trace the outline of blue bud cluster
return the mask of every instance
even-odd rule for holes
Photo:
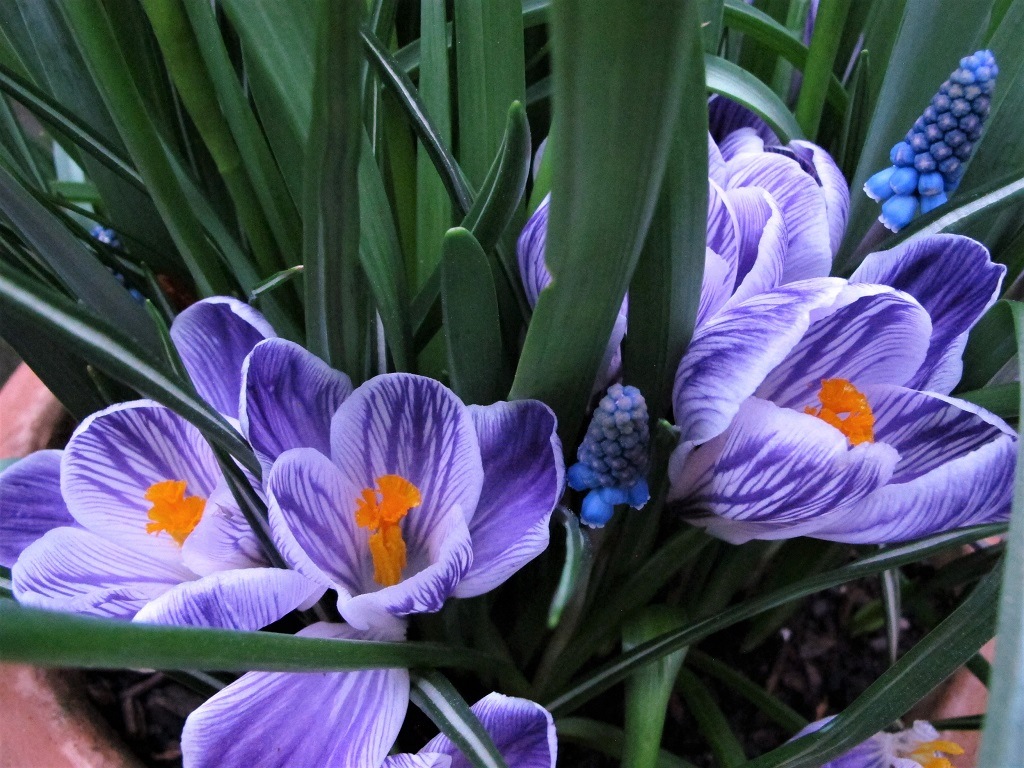
[[[118,249],[122,249],[122,244],[117,234],[113,229],[105,227],[97,223],[90,231],[90,235],[96,240],[102,243]]]
[[[567,475],[569,486],[580,491],[589,490],[582,507],[581,521],[592,527],[602,527],[611,517],[616,504],[627,504],[638,509],[644,506],[649,498],[649,490],[646,478],[649,466],[650,437],[646,402],[637,387],[615,384],[609,388],[596,409],[586,435],[577,452],[578,462],[569,468]]]
[[[963,175],[965,164],[981,136],[985,120],[989,113],[998,67],[991,51],[984,49],[962,59],[959,66],[944,83],[903,140],[892,147],[890,155],[891,166],[869,178],[863,189],[870,198],[882,203],[881,223],[895,232],[908,224],[918,212],[927,213],[945,203],[948,195],[956,189]]]
[[[113,248],[120,249],[123,247],[121,242],[116,232],[113,229],[97,224],[90,231],[90,235],[96,240]],[[131,296],[136,302],[141,304],[145,302],[145,297],[136,289],[128,285],[126,278],[122,273],[111,270],[117,280],[122,286],[126,288]]]

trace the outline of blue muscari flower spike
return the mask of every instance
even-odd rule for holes
[[[610,520],[616,504],[628,504],[637,509],[645,505],[650,495],[646,477],[649,464],[650,437],[646,402],[637,387],[615,384],[609,388],[597,407],[583,442],[577,452],[578,462],[568,469],[567,478],[570,486],[579,491],[589,490],[582,504],[581,521],[590,527],[602,527]]]
[[[890,154],[892,165],[869,178],[863,189],[870,198],[882,203],[881,223],[895,232],[907,225],[918,212],[926,213],[942,205],[958,185],[963,175],[965,164],[982,133],[984,122],[988,115],[998,69],[992,51],[983,50],[961,59],[959,68],[951,74],[903,140],[893,147]]]

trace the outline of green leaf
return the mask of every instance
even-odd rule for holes
[[[285,254],[289,264],[298,264],[301,247],[301,232],[297,206],[291,197],[281,172],[274,159],[266,139],[243,91],[219,30],[211,4],[202,0],[184,0],[184,5],[204,63],[252,184],[281,252]]]
[[[1017,472],[1014,482],[1014,493],[1007,553],[1005,559],[1003,577],[1004,588],[999,603],[998,637],[989,702],[981,753],[981,765],[1009,765],[1024,752],[1024,735],[1020,726],[1024,719],[1024,696],[1017,682],[1024,667],[1024,607],[1020,587],[1024,580],[1024,481],[1024,462],[1020,454],[1022,444],[1018,442]],[[1018,346],[1018,377],[1024,370],[1024,357],[1021,353],[1024,340],[1024,304],[1012,301],[1009,305],[1013,318]]]
[[[201,294],[208,295],[230,293],[231,282],[222,269],[217,253],[210,243],[203,229],[191,213],[188,194],[175,173],[162,137],[132,74],[134,69],[128,65],[106,11],[98,0],[84,0],[62,6],[70,25],[109,110],[115,118],[122,137]]]
[[[1020,384],[1015,382],[1007,384],[989,387],[983,389],[957,393],[957,397],[980,406],[1006,420],[1013,422],[1019,421],[1020,411]]]
[[[892,146],[904,136],[941,84],[956,67],[959,58],[975,50],[974,46],[987,24],[987,3],[965,4],[959,0],[907,0],[890,60],[871,50],[873,65],[877,64],[884,76],[866,136],[866,140],[852,183],[850,214],[845,240],[836,261],[841,270],[851,270],[857,266],[852,254],[879,213],[879,205],[861,192],[867,177],[890,166],[889,155]],[[885,13],[891,13],[895,5],[878,3]]]
[[[142,668],[176,670],[261,671],[300,671],[422,667],[450,667],[486,669],[494,660],[473,650],[418,642],[385,642],[308,638],[276,633],[148,625],[47,611],[17,605],[9,600],[0,600],[0,656],[4,661],[49,666],[97,668]]]
[[[442,273],[441,290],[446,344],[452,390],[465,402],[471,404],[489,404],[501,399],[504,362],[495,289],[486,255],[480,245],[468,230],[460,227],[449,230],[442,243],[441,269]]]
[[[833,67],[847,16],[853,0],[822,0],[818,6],[807,58],[795,112],[796,118],[806,136],[813,139],[817,136],[829,85],[833,76]]]
[[[183,382],[167,370],[166,366],[142,350],[119,330],[92,315],[66,298],[47,287],[35,284],[4,263],[0,262],[0,301],[7,311],[43,329],[57,342],[63,344],[104,372],[167,406],[199,428],[212,442],[228,451],[248,469],[258,475],[260,470],[255,456],[236,430],[225,421],[222,416],[194,394],[191,385]]]
[[[794,66],[797,70],[804,70],[807,64],[808,48],[797,35],[763,11],[740,0],[726,0],[724,6],[724,22],[726,26],[744,35],[744,50],[747,46],[747,38],[757,41],[769,48]],[[847,95],[838,78],[830,72],[826,94],[827,101],[838,114],[843,114],[847,107]]]
[[[136,303],[110,272],[68,231],[60,220],[55,217],[17,182],[6,169],[0,167],[0,209],[67,289],[82,300],[83,304],[99,315],[115,321],[142,347],[153,354],[160,349],[157,333],[143,307]]]
[[[683,648],[635,671],[626,681],[624,725],[625,739],[623,746],[622,768],[653,768],[657,763],[669,700],[677,676],[680,672],[686,652]],[[677,608],[656,604],[647,608],[624,626],[622,648],[627,651],[646,641],[677,628],[685,622],[683,616]]]
[[[963,374],[957,390],[978,390],[986,386],[1009,362],[1017,352],[1018,342],[1011,302],[999,301],[991,307],[971,330],[963,356]]]
[[[652,420],[668,413],[675,371],[692,335],[700,298],[704,264],[708,197],[706,148],[691,138],[707,134],[707,102],[699,97],[704,87],[703,56],[697,19],[692,16],[693,4],[684,7],[690,10],[689,60],[685,67],[684,105],[680,112],[658,201],[630,287],[629,332],[623,342],[624,381],[638,387],[644,394]]]
[[[621,758],[625,736],[622,730],[610,725],[586,718],[563,718],[554,722],[559,740],[579,744],[615,759]],[[693,764],[664,750],[660,750],[655,765],[659,768],[694,768]]]
[[[578,517],[564,506],[558,506],[555,513],[565,529],[565,557],[560,578],[548,611],[547,628],[553,630],[558,626],[564,611],[572,595],[576,593],[582,574],[587,571],[588,562],[592,556],[588,540],[581,529]]]
[[[306,336],[308,349],[334,368],[348,372],[357,382],[363,378],[367,315],[360,266],[360,209],[358,177],[363,131],[360,104],[360,81],[361,61],[359,37],[360,8],[357,3],[339,3],[323,0],[316,5],[318,36],[316,45],[315,94],[331,94],[314,100],[311,134],[306,159],[303,217],[303,262],[305,269]]]
[[[255,303],[259,301],[260,297],[267,293],[292,280],[303,273],[304,269],[304,265],[300,264],[278,272],[277,272],[261,282],[249,290],[249,301]]]
[[[522,5],[518,0],[454,0],[454,14],[459,140],[458,158],[470,182],[477,187],[481,185],[501,144],[508,109],[514,101],[525,102]]]
[[[779,97],[769,88],[747,72],[731,62],[718,56],[705,55],[705,64],[707,89],[724,96],[752,110],[766,121],[784,144],[794,139],[804,138],[803,132],[793,115]]]
[[[425,110],[433,119],[437,144],[444,149],[449,149],[452,141],[452,127],[449,72],[445,8],[445,0],[422,0],[421,5],[421,18],[419,91]],[[421,140],[417,153],[417,250],[413,284],[417,289],[438,265],[440,257],[440,242],[453,222],[452,204],[448,197],[444,177],[434,165],[426,143]]]
[[[808,724],[807,719],[728,664],[722,662],[695,648],[689,650],[686,661],[687,665],[708,674],[750,702],[769,718],[778,724],[787,732],[797,732]]]
[[[896,546],[843,567],[808,577],[786,587],[730,607],[716,615],[650,641],[608,663],[546,705],[555,714],[562,714],[579,706],[626,677],[639,666],[663,655],[694,644],[716,632],[782,604],[855,579],[875,575],[887,569],[918,561],[936,552],[988,537],[1006,529],[1006,524],[992,524],[938,534],[907,544]]]
[[[565,446],[574,443],[618,312],[632,276],[655,205],[681,100],[691,34],[680,7],[672,3],[656,3],[640,15],[629,0],[610,0],[596,6],[579,0],[566,0],[551,9],[555,122],[552,197],[546,243],[546,260],[554,281],[540,296],[529,327],[510,398],[539,398],[554,408]]]
[[[846,709],[818,731],[798,739],[744,764],[744,768],[815,768],[847,751],[887,727],[961,666],[995,633],[996,601],[1000,583],[998,570],[987,575],[957,609],[880,677]],[[1006,753],[1006,759],[982,763],[986,765],[1013,765],[1015,751]],[[1013,677],[1006,680],[1013,688]]]
[[[680,671],[677,687],[685,702],[688,710],[696,721],[699,730],[711,749],[717,765],[723,768],[734,768],[745,763],[746,757],[741,744],[731,729],[728,720],[713,697],[697,676],[687,669]]]
[[[462,754],[477,768],[509,768],[487,731],[452,684],[441,673],[422,671],[414,674],[410,698],[458,748]]]

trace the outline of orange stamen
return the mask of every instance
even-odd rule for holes
[[[407,564],[406,546],[402,534],[400,522],[411,509],[421,504],[422,498],[419,490],[413,483],[398,475],[386,475],[376,479],[376,488],[364,488],[357,499],[355,515],[357,526],[371,530],[368,545],[374,566],[374,581],[386,587],[398,584],[401,579],[401,573]]]
[[[205,508],[206,500],[198,496],[185,497],[187,483],[183,480],[167,480],[155,483],[148,488],[144,498],[152,504],[147,517],[152,521],[146,525],[146,532],[153,534],[168,532],[180,547],[198,524]]]
[[[934,740],[918,744],[912,752],[905,756],[917,762],[924,768],[953,768],[952,763],[945,757],[939,754],[944,752],[950,755],[964,755],[964,749],[957,743],[945,740]]]
[[[809,406],[804,409],[807,414],[815,416],[841,431],[854,446],[864,442],[874,442],[874,415],[866,397],[850,381],[843,379],[827,379],[822,381],[819,399],[823,407],[819,409]],[[848,414],[844,419],[839,414]]]

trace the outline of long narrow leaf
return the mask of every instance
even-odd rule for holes
[[[422,671],[414,676],[410,696],[413,702],[430,717],[435,724],[460,750],[465,757],[477,768],[509,768],[486,730],[452,684],[441,673]]]

